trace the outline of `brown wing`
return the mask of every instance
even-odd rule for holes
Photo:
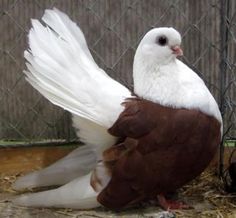
[[[207,165],[212,158],[220,141],[220,123],[214,118],[206,115],[196,110],[176,109],[162,106],[146,100],[138,99],[133,99],[124,103],[125,109],[121,114],[116,122],[108,131],[112,134],[124,138],[123,142],[111,148],[104,152],[104,160],[112,172],[112,177],[106,188],[98,195],[98,201],[105,206],[110,208],[117,209],[138,202],[147,198],[151,198],[160,192],[164,193],[173,191],[180,187],[198,175]]]
[[[155,114],[146,111],[151,109],[148,101],[147,100],[145,104],[143,104],[144,101],[140,99],[128,99],[127,101],[123,103],[123,106],[125,106],[125,110],[121,113],[118,119],[110,129],[108,130],[110,134],[120,137],[127,137],[138,138],[146,134],[155,126],[155,122],[153,122],[152,116]]]

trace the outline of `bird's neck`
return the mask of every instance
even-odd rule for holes
[[[133,69],[134,91],[138,96],[152,101],[158,103],[160,103],[170,96],[171,97],[173,91],[175,91],[173,85],[176,80],[176,72],[173,71],[177,69],[176,59],[172,60],[167,63],[157,63],[151,60],[145,60],[141,57],[135,56],[134,64]]]
[[[159,64],[151,63],[135,55],[133,70],[134,88],[134,93],[140,97],[162,105],[174,108],[180,108],[193,109],[201,111],[204,113],[214,117],[222,124],[222,118],[216,102],[203,82],[194,72],[181,62],[176,59],[172,61],[167,64]]]

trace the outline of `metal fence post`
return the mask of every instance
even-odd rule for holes
[[[220,0],[220,14],[221,18],[220,27],[220,42],[221,40],[220,47],[220,61],[219,65],[220,73],[219,77],[220,79],[220,110],[222,115],[223,121],[224,119],[225,110],[226,104],[225,99],[226,79],[227,67],[228,47],[228,37],[229,39],[228,32],[228,24],[229,6],[230,0]],[[223,132],[222,142],[221,140],[220,149],[220,158],[219,156],[220,161],[219,168],[219,172],[220,176],[223,176],[224,166],[224,134]]]

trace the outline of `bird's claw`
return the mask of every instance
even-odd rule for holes
[[[172,200],[168,200],[164,197],[165,196],[160,194],[160,195],[157,196],[158,201],[160,206],[164,209],[168,211],[169,210],[187,209],[193,209],[193,207],[189,205],[182,202],[180,202]]]

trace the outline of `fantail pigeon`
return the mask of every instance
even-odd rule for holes
[[[222,119],[216,102],[204,83],[190,68],[175,57],[182,55],[180,34],[174,29],[165,27],[151,29],[142,39],[135,54],[133,66],[134,93],[108,76],[94,61],[87,46],[84,36],[80,29],[68,16],[56,9],[46,11],[42,18],[46,26],[42,25],[38,20],[32,20],[32,28],[29,33],[29,50],[24,53],[28,70],[25,72],[27,81],[44,96],[53,103],[72,113],[74,125],[77,129],[77,134],[85,145],[75,150],[66,157],[45,169],[25,176],[16,181],[14,188],[19,189],[53,185],[65,185],[53,190],[20,196],[14,200],[15,204],[36,207],[62,207],[83,209],[101,206],[117,210],[151,199],[158,199],[161,206],[165,208],[184,208],[183,204],[171,204],[165,197],[168,193],[172,193],[199,175],[206,167],[213,157],[221,140],[222,128]]]

